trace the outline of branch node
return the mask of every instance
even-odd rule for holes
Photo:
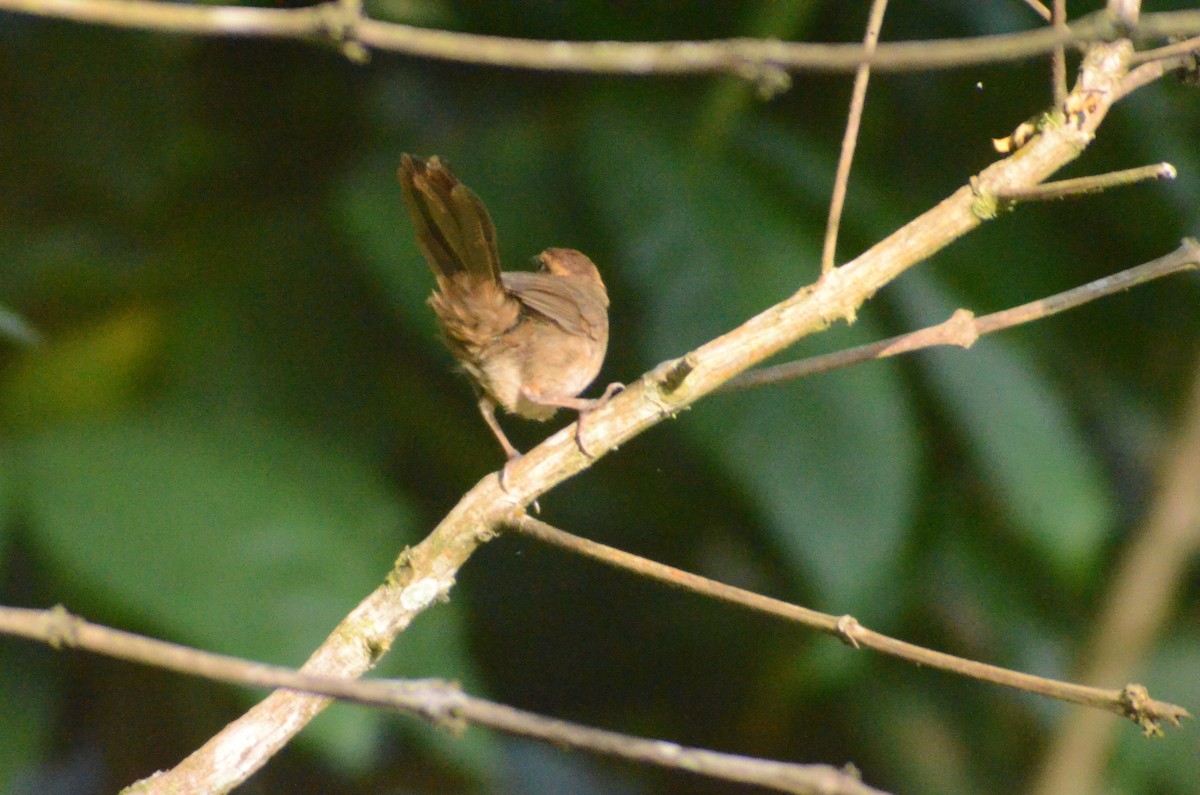
[[[1194,50],[1180,57],[1180,64],[1173,70],[1172,74],[1181,84],[1189,86],[1200,86],[1200,50]],[[1186,42],[1182,37],[1172,37],[1167,40],[1173,44]]]
[[[857,636],[862,629],[861,625],[853,615],[846,614],[838,618],[836,624],[836,631],[839,639],[847,645],[854,649],[861,648]]]
[[[753,84],[756,93],[760,100],[768,101],[789,90],[792,84],[792,78],[786,70],[777,64],[764,62],[758,63],[743,60],[734,64],[732,71],[736,76]]]
[[[46,642],[54,649],[72,648],[78,645],[79,628],[84,624],[83,620],[73,615],[62,605],[57,604],[45,613],[44,621],[46,632]]]
[[[975,320],[975,314],[970,310],[959,307],[942,326],[950,343],[966,349],[970,349],[979,338],[979,332]]]
[[[843,774],[857,781],[862,781],[862,773],[853,763],[848,762],[839,769]]]
[[[416,711],[434,725],[446,730],[456,736],[461,736],[469,725],[462,713],[465,697],[459,682],[433,678],[420,680],[394,680],[390,683],[395,688],[397,696],[407,701],[416,699],[418,705]]]
[[[1089,116],[1097,111],[1102,106],[1103,94],[1099,89],[1082,89],[1074,92],[1068,97],[1063,107],[1063,113],[1067,126],[1076,129],[1081,129]]]
[[[823,330],[830,327],[839,320],[843,320],[849,325],[853,325],[857,318],[857,306],[870,297],[870,292],[857,299],[857,303],[844,301],[834,302],[825,300],[820,302],[816,308],[822,324],[819,328]],[[846,278],[845,273],[841,268],[833,268],[822,273],[815,285],[803,288],[799,294],[808,294],[819,287],[836,296],[845,293],[844,283]]]
[[[357,38],[357,25],[361,18],[361,2],[351,2],[327,2],[320,6],[321,33],[340,50],[345,57],[352,62],[360,65],[369,62],[370,52]]]
[[[390,582],[397,582],[396,578],[404,576],[412,567],[412,548],[406,544],[401,550],[394,562],[389,577]]]
[[[1010,211],[1015,206],[1013,202],[1003,200],[994,193],[984,188],[977,176],[972,176],[969,183],[973,196],[973,200],[971,204],[971,211],[974,216],[982,221],[993,220],[1003,213]]]
[[[677,359],[665,362],[654,369],[651,374],[653,380],[662,394],[667,395],[675,393],[695,368],[697,364],[690,353]]]
[[[475,539],[481,544],[491,541],[498,537],[499,533],[496,528],[490,525],[483,525],[478,528],[474,535]],[[540,512],[540,506],[536,505],[537,501],[534,499],[535,511]]]

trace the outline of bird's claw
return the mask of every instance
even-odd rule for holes
[[[575,433],[576,444],[581,453],[590,460],[594,460],[598,457],[591,452],[585,444],[582,436],[586,417],[592,412],[604,406],[612,397],[625,389],[625,385],[619,382],[615,382],[607,385],[601,397],[597,398],[586,408],[580,410]]]

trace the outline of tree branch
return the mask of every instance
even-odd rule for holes
[[[869,63],[863,63],[857,68],[847,120],[838,161],[825,234],[821,262],[821,274],[831,272],[835,265],[838,231],[843,210],[850,172],[863,112],[871,68]],[[864,49],[868,57],[876,52],[883,19],[887,6],[887,0],[873,0],[864,38]]]
[[[835,637],[856,649],[864,647],[917,664],[1071,703],[1097,708],[1129,718],[1148,731],[1160,731],[1159,726],[1163,720],[1177,727],[1182,718],[1191,717],[1187,710],[1176,705],[1152,700],[1140,685],[1130,684],[1119,690],[1090,687],[1036,676],[927,649],[865,628],[852,615],[833,616],[725,584],[569,534],[542,521],[523,515],[512,520],[509,526],[523,534],[548,544],[647,578],[802,625]]]
[[[442,727],[454,729],[470,724],[573,748],[723,780],[756,785],[796,795],[885,795],[864,784],[854,775],[826,765],[799,765],[711,751],[605,731],[547,717],[467,695],[453,684],[441,681],[355,680],[311,675],[286,668],[203,651],[89,623],[58,607],[45,611],[0,606],[0,632],[42,641],[56,648],[76,648],[212,680],[253,687],[280,688],[392,710],[415,716]],[[126,790],[129,795],[153,791],[157,784],[153,778]]]
[[[1190,238],[1184,240],[1176,251],[1157,259],[1069,290],[1013,308],[978,317],[968,310],[960,309],[942,323],[880,341],[827,354],[745,372],[726,383],[721,389],[730,390],[769,385],[841,368],[865,361],[890,357],[932,347],[948,345],[970,348],[979,337],[1049,317],[1103,297],[1182,271],[1200,268],[1200,243]]]
[[[1001,201],[1019,203],[1065,199],[1101,192],[1118,187],[1124,187],[1148,180],[1174,180],[1177,175],[1176,169],[1170,163],[1161,163],[1153,165],[1121,170],[1102,174],[1044,183],[1039,185],[1005,191],[994,197]]]
[[[879,46],[870,57],[861,44],[823,44],[744,39],[650,42],[530,40],[442,31],[386,22],[361,16],[355,5],[332,1],[297,9],[198,5],[147,0],[0,0],[0,10],[117,27],[185,34],[294,39],[329,42],[342,47],[354,59],[374,49],[461,63],[546,71],[632,75],[733,74],[757,81],[773,82],[780,71],[852,72],[865,62],[877,71],[908,71],[942,69],[1029,58],[1053,51],[1057,47],[1112,41],[1126,35],[1141,40],[1200,34],[1200,10],[1144,14],[1131,32],[1118,27],[1106,12],[1093,13],[1064,28],[1045,27],[1025,32],[948,40],[895,42]]]

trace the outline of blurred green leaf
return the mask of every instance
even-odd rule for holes
[[[824,603],[837,610],[886,611],[888,602],[877,599],[879,584],[891,576],[909,520],[913,497],[914,418],[894,366],[877,364],[770,388],[708,399],[682,420],[685,431],[751,493],[767,519],[772,535],[795,571],[815,580]],[[799,234],[794,217],[770,199],[739,164],[721,156],[679,151],[671,138],[636,127],[615,132],[612,125],[595,123],[587,142],[591,182],[627,275],[637,280],[647,307],[647,346],[655,359],[679,355],[789,295],[815,275],[816,244]],[[878,336],[866,322],[833,335],[841,346]],[[632,191],[627,169],[612,169],[627,148],[636,152],[637,189]],[[799,347],[804,354],[835,343],[824,340]]]
[[[396,173],[399,167],[400,156],[399,152],[378,155],[363,162],[343,179],[335,194],[333,208],[339,222],[374,277],[397,306],[397,312],[401,317],[414,318],[424,316],[428,311],[424,303],[432,290],[432,279],[416,245],[413,227],[405,209]],[[425,323],[427,341],[434,339],[434,322]]]
[[[4,305],[0,305],[0,337],[6,338],[10,341],[25,346],[31,346],[40,342],[41,338],[38,332],[20,315]]]
[[[83,608],[113,604],[171,638],[211,650],[284,665],[299,665],[346,613],[381,581],[403,540],[412,538],[412,516],[406,505],[369,469],[333,447],[306,440],[280,426],[217,415],[200,422],[168,414],[147,414],[110,423],[58,427],[33,436],[20,446],[19,482],[34,540],[56,562]],[[343,725],[338,738],[325,738],[345,761],[348,739],[361,743],[370,733]],[[371,712],[355,711],[359,719],[378,720]]]
[[[981,477],[1010,510],[1018,531],[1064,576],[1077,581],[1098,561],[1103,542],[1113,525],[1114,507],[1110,485],[1052,384],[1039,373],[1037,365],[1004,340],[988,336],[968,350],[934,350],[920,353],[919,361],[965,439],[966,449]],[[895,296],[914,327],[943,321],[959,306],[944,290],[919,271],[892,286]]]
[[[158,312],[143,308],[131,308],[85,325],[28,350],[0,383],[0,418],[10,428],[28,430],[75,417],[113,415],[129,405],[153,355],[161,344],[162,330]]]
[[[10,526],[14,518],[14,508],[11,455],[11,451],[7,445],[0,445],[0,565],[5,559],[8,551],[7,546]]]

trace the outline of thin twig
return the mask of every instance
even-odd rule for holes
[[[1051,21],[1051,11],[1046,5],[1038,0],[1023,0],[1027,5],[1045,21]]]
[[[1131,61],[1134,65],[1192,54],[1200,49],[1200,35],[1161,47],[1135,53]]]
[[[1115,713],[1130,718],[1143,727],[1157,726],[1163,721],[1178,726],[1182,718],[1191,717],[1186,709],[1169,703],[1155,701],[1139,690],[1135,706],[1131,706],[1130,689],[1141,686],[1128,685],[1120,690],[1096,688],[1040,677],[958,657],[911,644],[864,628],[851,616],[833,616],[715,581],[576,536],[527,515],[511,518],[508,526],[526,536],[622,570],[666,584],[799,624],[835,637],[853,648],[864,647],[923,666],[936,668],[979,680]]]
[[[961,308],[943,323],[880,341],[836,352],[745,372],[727,382],[721,391],[770,385],[837,369],[865,361],[890,357],[936,346],[949,345],[967,348],[982,336],[1048,317],[1111,294],[1182,271],[1200,268],[1200,246],[1195,239],[1185,239],[1177,250],[1160,258],[1049,297],[976,318],[972,312]]]
[[[1143,53],[1144,57],[1138,60],[1140,64],[1126,75],[1121,84],[1121,96],[1128,94],[1168,74],[1182,70],[1185,74],[1196,75],[1200,58],[1197,54],[1200,49],[1200,37],[1195,37],[1185,41]]]
[[[1028,202],[1056,200],[1078,197],[1101,192],[1116,187],[1123,187],[1149,180],[1174,180],[1178,173],[1170,163],[1163,163],[1111,172],[1103,174],[1044,183],[1037,185],[1006,190],[996,194],[996,198],[1004,202],[1024,203]]]
[[[826,274],[834,268],[839,227],[847,190],[848,181],[861,121],[870,74],[870,64],[865,62],[858,67],[855,78],[845,131],[842,142],[831,199],[821,261],[821,273]],[[868,57],[875,53],[888,0],[874,0],[871,9],[864,38],[864,50]]]
[[[1111,18],[1103,11],[1081,18],[1065,30],[1045,27],[1025,32],[949,40],[895,42],[881,46],[869,60],[860,44],[819,44],[743,39],[648,42],[530,40],[442,31],[380,21],[365,17],[346,19],[346,9],[335,0],[296,9],[184,4],[154,0],[0,0],[0,10],[120,27],[172,33],[331,41],[340,45],[349,38],[366,48],[463,63],[525,69],[598,74],[652,75],[729,73],[755,80],[784,71],[852,72],[867,60],[875,71],[925,71],[1024,59],[1051,52],[1055,47],[1109,41],[1116,37]],[[1200,34],[1200,10],[1144,14],[1131,35],[1141,40]]]
[[[885,795],[854,776],[830,766],[793,764],[694,748],[607,731],[542,716],[462,693],[457,685],[439,680],[363,680],[316,676],[285,668],[199,650],[87,622],[59,607],[46,611],[0,606],[0,633],[39,640],[57,648],[76,648],[194,676],[243,686],[289,690],[403,712],[448,729],[471,724],[554,744],[723,780],[762,786],[784,793],[846,795]]]
[[[1054,106],[1060,108],[1066,99],[1068,89],[1066,71],[1066,53],[1064,45],[1059,45],[1052,51],[1051,58],[1052,87]],[[1058,30],[1068,30],[1067,22],[1066,0],[1053,0],[1052,21],[1053,27]]]

